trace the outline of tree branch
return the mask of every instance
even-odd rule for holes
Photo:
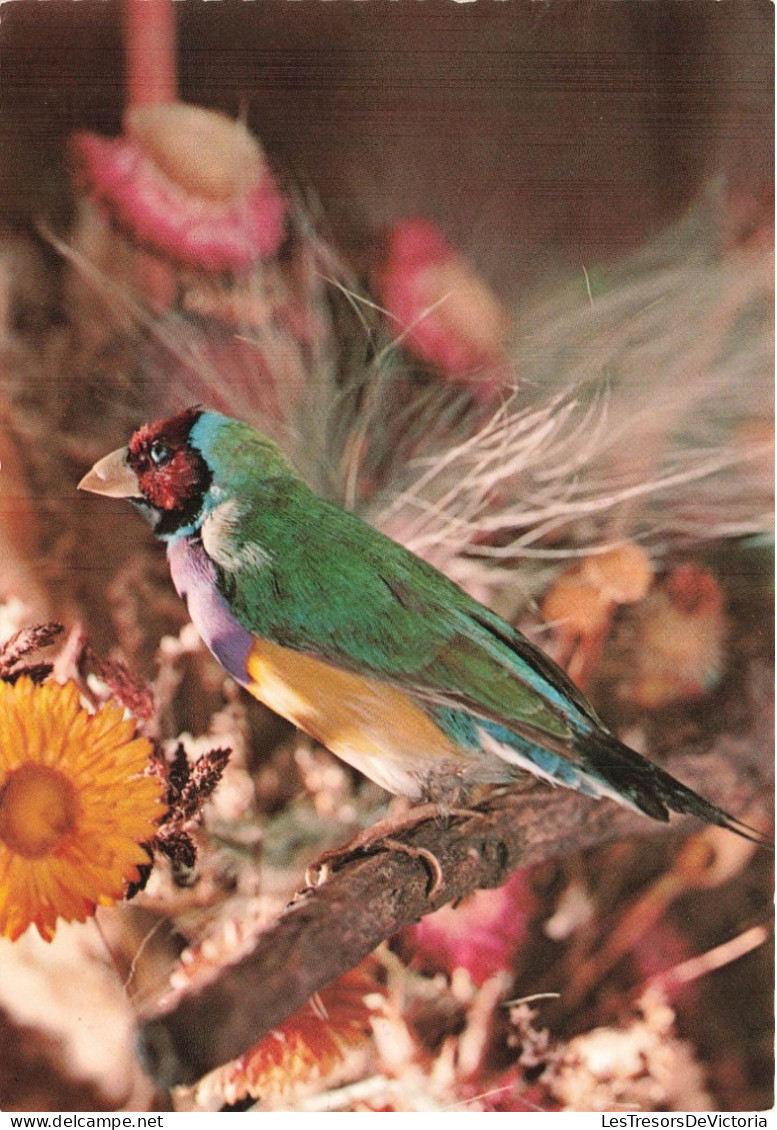
[[[470,813],[430,818],[390,838],[422,853],[391,849],[347,858],[324,884],[304,892],[260,938],[251,953],[223,971],[216,981],[170,1005],[166,1013],[150,1018],[141,1028],[141,1052],[148,1068],[164,1085],[191,1083],[217,1066],[241,1054],[269,1030],[297,1011],[314,992],[351,968],[386,939],[433,910],[478,888],[501,886],[511,871],[613,840],[658,832],[667,827],[606,801],[595,801],[565,790],[533,790],[494,797]],[[668,771],[730,812],[744,812],[765,786],[751,767],[759,749],[768,748],[768,734],[751,734],[745,739],[723,736],[705,756],[682,756],[667,762]],[[442,877],[430,898],[430,871],[422,852],[431,852],[439,863]]]

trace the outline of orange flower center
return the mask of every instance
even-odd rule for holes
[[[49,854],[63,837],[75,827],[78,808],[76,792],[71,782],[57,770],[40,764],[28,763],[11,773],[0,790],[0,838],[10,850],[29,859],[37,859]]]

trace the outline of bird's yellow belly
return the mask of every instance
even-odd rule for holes
[[[465,773],[469,757],[400,691],[378,681],[343,671],[319,660],[266,641],[256,641],[245,664],[250,677],[249,692],[389,791],[416,798],[423,794],[425,782],[435,777]]]

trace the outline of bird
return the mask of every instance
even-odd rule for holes
[[[140,425],[125,446],[101,458],[79,483],[80,489],[133,502],[165,544],[172,580],[205,644],[236,683],[389,792],[442,806],[464,802],[484,786],[508,786],[532,776],[595,798],[608,798],[658,821],[668,822],[671,813],[692,815],[765,845],[770,838],[714,805],[618,739],[599,718],[589,701],[552,659],[514,627],[479,602],[434,567],[353,514],[318,496],[309,488],[277,445],[245,423],[196,405],[163,420]]]

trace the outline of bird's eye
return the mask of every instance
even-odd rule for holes
[[[170,458],[170,452],[168,448],[161,440],[154,441],[149,449],[149,456],[153,464],[159,466],[167,462]]]

